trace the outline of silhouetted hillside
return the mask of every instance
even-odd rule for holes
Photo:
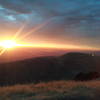
[[[100,78],[100,73],[98,72],[87,72],[89,73],[83,72],[85,73],[81,72],[77,74],[74,79],[75,80],[79,81],[80,80],[81,81],[94,80],[98,78]]]
[[[10,84],[23,83],[36,82],[40,81],[57,80],[64,79],[69,80],[67,79],[71,80],[74,79],[74,78],[78,73],[83,72],[100,72],[100,56],[95,56],[91,54],[79,53],[69,53],[64,55],[56,57],[44,57],[36,58],[20,61],[9,63],[0,64],[0,84],[3,85]]]

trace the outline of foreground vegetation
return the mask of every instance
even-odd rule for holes
[[[43,82],[36,84],[32,83],[34,84],[20,85],[8,86],[4,87],[0,87],[0,100],[100,100],[100,81],[95,81],[83,82],[67,81],[52,81],[54,82],[41,83]]]

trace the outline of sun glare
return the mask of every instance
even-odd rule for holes
[[[17,47],[17,45],[16,41],[12,40],[5,40],[0,42],[0,46],[4,48],[14,48],[16,45]]]

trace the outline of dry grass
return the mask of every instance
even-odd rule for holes
[[[33,84],[23,85],[19,85],[4,87],[0,87],[0,100],[100,100],[100,81],[95,81],[83,82],[67,81],[55,81],[53,82],[43,83]]]

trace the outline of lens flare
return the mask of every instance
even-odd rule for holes
[[[73,49],[84,50],[98,50],[96,51],[100,50],[100,49],[87,46],[73,45],[69,45],[65,44],[67,45],[62,44],[46,43],[42,44],[42,43],[37,44],[33,43],[35,44],[31,43],[23,43],[19,42],[23,40],[24,39],[25,39],[33,33],[37,32],[38,31],[44,27],[52,21],[52,19],[50,19],[41,24],[33,28],[28,32],[27,32],[22,35],[22,31],[23,32],[25,27],[27,27],[28,23],[29,22],[24,23],[24,25],[16,32],[14,36],[9,39],[8,38],[1,41],[0,42],[1,52],[0,50],[0,55],[4,54],[6,50],[17,47],[27,47],[31,48],[29,47],[34,48],[48,48],[53,49],[51,48],[55,49],[53,48],[58,49],[67,49],[65,50],[69,49]]]
[[[16,41],[12,40],[3,40],[5,41],[1,41],[0,44],[1,47],[9,49],[7,48],[14,48],[16,45],[17,47],[17,45]]]

